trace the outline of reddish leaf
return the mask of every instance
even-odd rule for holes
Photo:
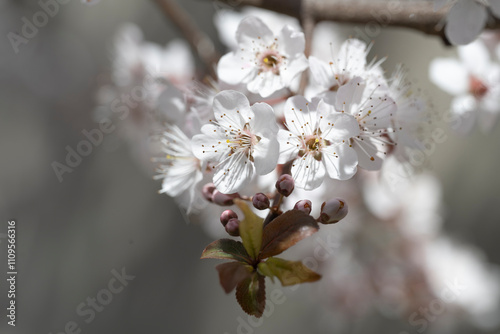
[[[236,286],[244,280],[251,276],[253,269],[252,267],[246,264],[239,262],[230,262],[218,265],[216,268],[219,274],[220,283],[226,293],[230,293]]]
[[[236,297],[238,302],[244,311],[248,314],[260,318],[264,311],[266,298],[265,297],[265,277],[256,272],[254,272],[251,276],[247,278],[239,284],[236,289]]]
[[[243,211],[245,218],[240,222],[239,229],[240,235],[244,246],[247,252],[253,259],[257,259],[262,243],[263,223],[263,219],[257,216],[248,206],[245,202],[241,200],[235,199],[234,201],[237,206]]]
[[[273,220],[264,228],[262,246],[259,258],[262,259],[280,254],[281,253],[301,240],[313,234],[318,231],[319,227],[314,218],[299,210],[292,210],[287,212],[286,212]]]
[[[279,279],[283,286],[288,286],[308,282],[313,282],[319,280],[322,276],[308,268],[299,261],[290,261],[278,258],[274,258],[270,257],[265,263],[259,263],[259,270],[267,276],[272,277],[276,277]]]
[[[241,242],[229,239],[220,239],[209,244],[205,249],[202,254],[201,259],[206,259],[210,258],[215,259],[230,259],[242,262],[251,263],[251,259]]]

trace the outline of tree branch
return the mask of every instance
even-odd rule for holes
[[[434,5],[432,1],[407,2],[371,0],[365,1],[345,0],[245,0],[237,0],[238,5],[248,5],[271,10],[301,19],[301,11],[307,10],[316,22],[325,20],[345,23],[364,24],[375,23],[382,27],[403,27],[412,29],[423,32],[427,34],[444,37],[442,26],[450,7],[446,6],[438,11],[434,11]],[[234,4],[236,0],[218,0],[227,3]]]
[[[214,67],[218,60],[219,56],[216,51],[213,43],[209,36],[199,29],[192,17],[181,7],[178,4],[175,0],[154,0],[158,5],[166,16],[176,25],[205,66],[209,74],[216,79],[216,75]]]

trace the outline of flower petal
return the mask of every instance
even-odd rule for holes
[[[219,191],[225,194],[231,194],[239,191],[251,181],[254,174],[254,165],[249,161],[247,156],[243,153],[236,154],[233,154],[220,163],[216,168],[213,179],[213,183]]]
[[[296,135],[300,136],[313,134],[317,124],[316,110],[317,106],[315,104],[311,103],[301,96],[293,96],[286,101],[284,109],[284,113],[286,121],[286,124],[289,130]]]
[[[320,127],[322,134],[323,138],[330,141],[338,141],[347,140],[353,137],[358,136],[360,131],[358,122],[352,115],[344,113],[335,112],[328,115],[320,122]]]
[[[199,159],[203,161],[211,161],[218,162],[221,158],[229,153],[227,145],[220,139],[208,136],[204,134],[196,135],[192,138],[192,146],[193,154]],[[206,125],[202,128],[204,128],[208,125]]]
[[[309,68],[312,81],[323,89],[327,90],[336,84],[336,80],[334,79],[334,75],[333,70],[327,63],[313,56],[309,56]]]
[[[292,57],[294,58],[304,54],[305,46],[305,37],[303,32],[295,30],[295,29],[288,25],[285,25],[282,29],[278,37],[278,49],[280,53],[288,57],[288,58]]]
[[[364,140],[354,140],[353,147],[357,153],[358,159],[358,166],[364,169],[372,171],[380,170],[385,156],[383,148],[378,142],[372,140],[368,140],[365,136]]]
[[[366,59],[367,51],[367,47],[366,43],[360,40],[351,38],[345,41],[342,45],[338,54],[337,60],[335,64],[336,68],[342,72],[346,70],[355,75],[361,72],[364,72],[367,64]],[[340,72],[335,74],[341,74]]]
[[[311,190],[319,187],[322,183],[326,174],[326,170],[323,162],[318,160],[314,159],[312,155],[308,154],[303,157],[297,159],[293,162],[291,170],[292,175],[295,181],[295,187],[307,190]]]
[[[451,9],[448,14],[446,27],[445,28],[445,34],[450,42],[455,45],[462,45],[470,43],[477,38],[486,25],[488,14],[485,6],[475,1],[467,0],[459,0]]]
[[[458,60],[449,58],[437,58],[431,62],[429,70],[429,75],[432,82],[450,94],[457,95],[465,93],[468,89],[468,74],[465,68]]]
[[[479,39],[467,45],[458,47],[458,53],[466,68],[470,72],[478,76],[482,75],[487,72],[490,65],[490,57],[489,52],[482,40]]]
[[[244,54],[231,52],[223,56],[220,60],[217,67],[217,71],[219,79],[229,84],[234,85],[241,83],[246,83],[250,81],[255,75],[257,70],[254,63],[251,59],[246,57]]]
[[[262,137],[260,141],[254,147],[253,153],[252,155],[254,159],[255,170],[258,175],[264,175],[269,173],[275,169],[278,161],[280,147],[276,136],[270,137]]]
[[[280,74],[282,81],[286,87],[290,87],[292,83],[293,79],[294,79],[301,73],[307,69],[309,65],[308,61],[304,54],[301,54],[296,57],[288,59],[286,67],[280,69]]]
[[[257,75],[248,83],[247,88],[250,92],[260,95],[265,98],[270,96],[277,91],[285,87],[281,76],[275,74],[271,71],[266,71]]]
[[[338,89],[336,102],[335,106],[337,111],[347,112],[356,114],[357,110],[352,110],[353,105],[357,105],[361,102],[365,88],[365,84],[361,77],[355,77],[346,84],[342,86]]]
[[[214,97],[213,111],[216,120],[221,126],[230,128],[236,131],[242,130],[249,117],[253,116],[248,99],[244,94],[233,90],[227,90],[219,93]]]
[[[323,153],[322,158],[324,162],[327,172],[330,178],[341,180],[346,180],[352,178],[356,174],[357,170],[358,160],[358,156],[355,150],[346,143],[345,144],[333,145],[323,148],[322,153]]]
[[[274,37],[273,33],[263,21],[256,17],[251,16],[242,20],[236,32],[236,38],[238,42],[239,47],[246,49],[251,49],[257,47],[263,46],[264,47],[272,43]]]
[[[477,116],[477,104],[475,98],[471,95],[463,95],[457,97],[452,100],[451,109],[454,114],[456,121],[451,124],[451,128],[461,134],[467,134],[471,131],[475,124]]]
[[[271,137],[275,138],[277,133],[279,129],[277,124],[275,120],[275,114],[273,108],[269,105],[265,103],[255,103],[251,108],[254,114],[254,116],[249,123],[253,133],[262,136]]]
[[[299,150],[302,145],[301,140],[297,136],[286,130],[279,130],[278,135],[278,139],[280,146],[280,155],[278,163],[282,164],[297,158]]]

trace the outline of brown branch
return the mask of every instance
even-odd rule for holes
[[[176,25],[191,46],[194,51],[205,66],[209,74],[216,79],[215,66],[220,56],[216,52],[214,44],[208,35],[199,29],[197,25],[190,15],[174,0],[154,0],[158,5],[170,21]]]
[[[292,16],[300,19],[304,10],[308,11],[316,22],[325,20],[345,23],[362,24],[375,23],[382,27],[404,27],[409,28],[433,35],[444,36],[442,28],[442,21],[443,23],[450,6],[447,6],[435,12],[432,1],[405,2],[395,1],[367,0],[368,1],[345,0],[237,0],[239,5],[248,5],[267,9]],[[234,3],[234,0],[218,0],[227,3]]]

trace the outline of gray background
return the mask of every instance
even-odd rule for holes
[[[76,1],[61,6],[58,13],[17,55],[10,46],[5,34],[21,29],[23,16],[30,17],[41,8],[35,1],[0,1],[0,191],[1,233],[6,232],[6,220],[16,218],[18,225],[18,326],[14,329],[6,325],[4,317],[5,281],[1,281],[0,333],[60,333],[68,321],[77,321],[84,333],[236,333],[237,317],[243,315],[232,296],[226,296],[219,287],[213,261],[199,261],[200,252],[211,240],[199,226],[187,224],[169,197],[157,195],[160,184],[152,180],[151,174],[133,160],[128,146],[114,133],[105,138],[105,143],[94,150],[73,173],[65,175],[64,182],[59,183],[51,167],[52,161],[64,161],[66,144],[74,147],[82,138],[81,130],[96,128],[91,116],[96,85],[110,69],[110,52],[113,35],[122,22],[136,22],[144,31],[146,39],[162,44],[179,35],[175,28],[167,22],[151,1],[103,0],[99,5],[87,7]],[[448,233],[485,251],[489,261],[500,265],[500,254],[498,245],[500,206],[500,179],[498,175],[500,131],[499,126],[488,136],[477,131],[464,138],[450,132],[448,140],[437,148],[430,158],[429,168],[437,173],[444,187],[445,227]],[[403,62],[411,69],[411,76],[433,100],[437,110],[447,110],[451,98],[429,83],[427,76],[429,60],[439,55],[454,55],[455,51],[436,39],[402,29],[386,29],[377,39],[373,54],[390,57],[383,67],[391,71],[396,63]],[[287,292],[288,301],[257,329],[255,333],[321,333],[311,300],[301,303],[294,292]],[[108,285],[112,269],[123,269],[136,278],[88,325],[75,312],[76,306]],[[350,333],[397,333],[407,325],[375,315],[356,321]],[[205,31],[215,37],[212,19],[214,5],[211,1],[180,1],[196,18]],[[5,259],[5,241],[1,239],[1,260]],[[474,333],[472,329],[464,328],[464,333]]]

